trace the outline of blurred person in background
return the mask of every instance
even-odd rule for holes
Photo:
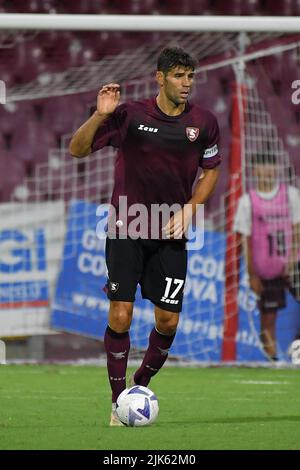
[[[253,156],[251,164],[254,183],[254,188],[240,198],[234,222],[234,231],[242,235],[250,286],[257,296],[261,325],[261,339],[264,350],[268,358],[274,361],[278,360],[276,344],[276,325],[277,311],[286,306],[286,289],[289,289],[293,296],[300,302],[299,284],[300,210],[300,194],[296,187],[279,182],[279,169],[276,157],[263,154]]]

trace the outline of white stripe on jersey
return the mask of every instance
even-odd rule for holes
[[[203,158],[209,158],[213,157],[218,154],[218,148],[217,144],[213,146],[214,147],[208,148],[206,149],[203,155]]]

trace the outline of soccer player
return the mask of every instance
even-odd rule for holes
[[[126,372],[130,341],[129,334],[137,285],[140,284],[143,297],[151,300],[154,305],[155,325],[149,337],[149,345],[141,365],[134,375],[134,383],[147,386],[150,380],[161,368],[166,360],[175,335],[182,306],[183,292],[187,266],[186,239],[184,235],[198,204],[203,204],[213,192],[218,178],[220,158],[218,151],[219,130],[216,118],[208,111],[188,101],[194,79],[195,60],[180,47],[165,48],[158,57],[156,77],[159,89],[158,95],[150,99],[120,104],[120,85],[115,83],[104,85],[98,93],[97,108],[93,114],[75,133],[70,144],[70,153],[76,157],[83,157],[108,145],[118,148],[115,170],[115,183],[111,202],[118,212],[120,196],[126,196],[128,207],[138,203],[150,211],[153,204],[178,205],[180,209],[169,218],[158,238],[151,239],[151,229],[146,231],[146,236],[106,237],[106,259],[108,271],[107,293],[110,303],[108,322],[104,340],[107,356],[108,374],[112,391],[112,406],[111,425],[120,425],[115,412],[115,404],[118,396],[126,387]],[[119,218],[116,225],[125,228],[126,222]],[[203,170],[199,180],[195,181],[200,166]],[[187,206],[193,210],[184,211]]]
[[[240,198],[234,222],[234,230],[243,235],[243,241],[246,257],[250,286],[258,297],[258,307],[260,311],[261,327],[261,339],[265,353],[270,360],[277,360],[276,343],[276,324],[277,310],[285,307],[285,291],[287,286],[296,299],[300,300],[299,291],[299,254],[300,206],[300,197],[297,188],[283,184],[278,183],[278,167],[275,156],[267,156],[260,154],[253,157],[252,162],[252,169],[256,187]]]

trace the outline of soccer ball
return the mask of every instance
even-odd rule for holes
[[[125,389],[119,396],[116,403],[116,411],[119,418],[122,423],[128,426],[143,426],[151,424],[154,422],[158,415],[159,409],[157,397],[155,395],[149,388],[143,386],[138,385]]]
[[[289,349],[289,353],[291,357],[291,362],[296,365],[300,365],[300,339],[297,339],[292,342],[290,347]]]

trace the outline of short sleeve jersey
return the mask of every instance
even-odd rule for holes
[[[176,204],[184,205],[192,197],[192,188],[200,165],[204,169],[211,169],[220,164],[220,158],[218,149],[219,131],[217,121],[212,113],[198,106],[187,103],[183,112],[177,116],[169,116],[162,112],[156,102],[156,98],[141,101],[124,103],[118,106],[115,111],[96,132],[92,145],[93,152],[108,145],[118,148],[115,170],[115,183],[111,202],[117,209],[120,196],[127,196],[128,205],[139,203],[148,207],[152,204]]]

